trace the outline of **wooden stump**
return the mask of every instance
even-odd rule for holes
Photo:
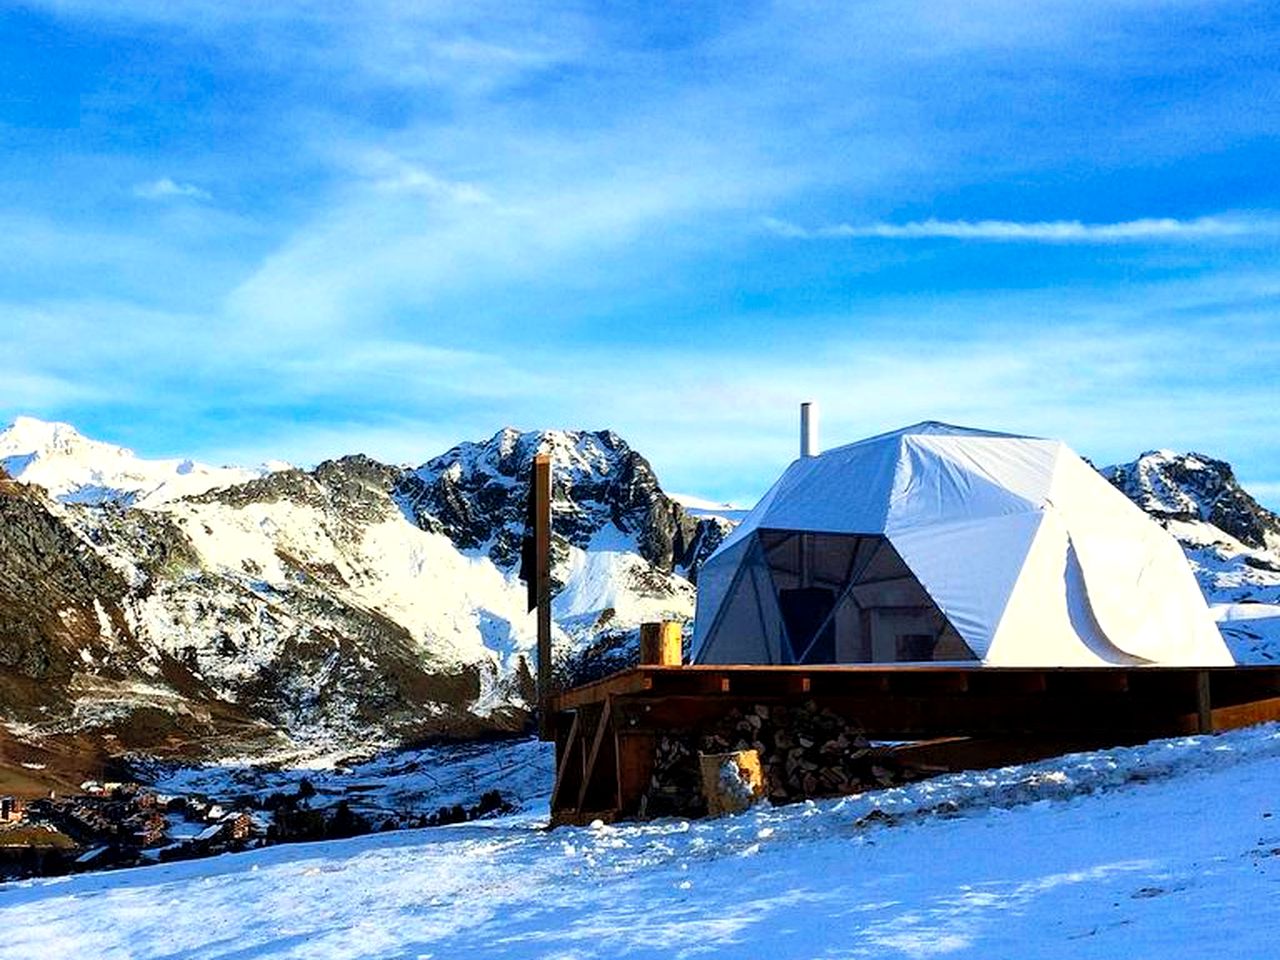
[[[717,816],[728,813],[741,813],[764,796],[764,779],[759,754],[754,748],[730,753],[700,754],[699,758],[703,793],[706,799],[708,816]]]
[[[682,633],[680,623],[672,621],[642,623],[640,631],[640,665],[645,666],[680,666],[682,662]]]

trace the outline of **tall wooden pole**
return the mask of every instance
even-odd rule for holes
[[[533,472],[535,577],[537,605],[536,609],[538,660],[537,686],[540,738],[550,740],[553,734],[548,710],[551,687],[552,658],[551,643],[551,458],[549,454],[539,454],[534,457]]]

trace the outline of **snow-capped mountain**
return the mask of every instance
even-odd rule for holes
[[[1280,517],[1260,505],[1239,485],[1229,464],[1196,453],[1178,454],[1167,451],[1146,452],[1133,462],[1104,468],[1101,472],[1120,490],[1170,531],[1182,543],[1208,600],[1220,603],[1280,603]]]
[[[1179,454],[1165,450],[1146,452],[1133,462],[1104,468],[1102,474],[1179,540],[1236,659],[1247,662],[1268,661],[1280,655],[1280,517],[1258,504],[1238,483],[1230,464],[1196,453]]]
[[[271,468],[212,467],[186,459],[152,460],[141,458],[128,449],[84,437],[69,424],[48,422],[21,416],[0,434],[0,466],[13,478],[44,487],[53,498],[65,503],[114,504],[151,506],[184,496],[192,496],[214,488],[236,484],[264,475]]]
[[[693,617],[695,571],[734,525],[723,518],[694,518],[662,491],[650,464],[612,431],[544,431],[528,434],[505,428],[483,443],[463,443],[402,478],[396,496],[405,512],[423,529],[438,531],[463,550],[488,557],[503,570],[515,570],[526,517],[527,483],[535,453],[549,453],[552,457],[554,621],[567,637],[566,679],[582,679],[623,666],[634,653],[636,626],[656,613],[686,621]]]
[[[1160,520],[1211,524],[1248,548],[1266,552],[1280,552],[1280,518],[1264,508],[1238,484],[1230,464],[1196,453],[1179,454],[1166,450],[1146,452],[1133,462],[1104,468],[1103,474],[1145,511]]]
[[[520,433],[508,427],[483,443],[464,443],[425,464],[402,484],[400,494],[408,512],[425,528],[438,528],[464,549],[479,549],[504,566],[516,562],[525,521],[526,483],[535,453],[550,453],[554,464],[553,513],[555,532],[570,545],[589,550],[603,534],[612,541],[598,546],[628,548],[664,571],[691,571],[713,551],[730,525],[723,523],[700,523],[673,498],[663,494],[650,464],[612,431]]]
[[[19,480],[0,482],[0,637],[0,708],[4,719],[48,732],[108,731],[125,745],[154,751],[218,752],[354,746],[516,728],[528,718],[534,626],[516,570],[530,459],[538,450],[552,453],[555,497],[556,654],[560,668],[572,677],[629,655],[640,621],[692,617],[693,587],[687,576],[729,527],[722,521],[693,520],[663,494],[647,462],[613,434],[503,431],[485,443],[463,445],[413,471],[353,455],[306,472],[286,467],[263,475],[221,474],[217,486],[183,496],[149,483],[164,472],[118,448],[85,439],[69,428],[24,420],[5,433],[9,449],[28,448],[6,460]],[[90,471],[104,496],[81,496]],[[56,495],[25,481],[53,476]]]

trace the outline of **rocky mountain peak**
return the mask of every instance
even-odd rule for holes
[[[517,563],[525,521],[529,476],[535,454],[551,454],[553,484],[553,527],[555,535],[568,544],[585,549],[604,540],[615,549],[632,549],[664,571],[692,570],[721,540],[729,525],[719,521],[694,518],[662,491],[650,463],[613,431],[551,430],[521,432],[508,426],[486,441],[462,443],[404,477],[395,492],[404,510],[423,528],[445,533],[462,548],[483,551],[502,567]]]
[[[1158,519],[1205,522],[1213,525],[1249,547],[1261,550],[1280,551],[1280,517],[1263,507],[1241,487],[1230,464],[1198,453],[1181,454],[1166,450],[1147,451],[1133,462],[1104,468],[1102,472],[1113,484],[1144,510]]]

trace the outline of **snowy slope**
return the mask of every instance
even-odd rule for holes
[[[98,504],[107,502],[151,506],[180,497],[196,495],[215,488],[241,483],[268,473],[270,468],[212,467],[186,459],[154,460],[144,459],[125,448],[85,438],[69,424],[48,422],[21,416],[0,433],[0,467],[14,479],[44,487],[55,498],[66,503]]]
[[[681,505],[691,516],[710,518],[720,518],[728,521],[736,525],[750,512],[750,508],[711,500],[690,494],[672,493],[671,498]]]
[[[1272,956],[1280,923],[1280,811],[1273,789],[1280,772],[1280,733],[1269,727],[1211,737],[1159,742],[1146,747],[1082,754],[1026,766],[937,778],[911,787],[694,823],[675,821],[545,832],[537,816],[319,844],[290,846],[124,872],[0,886],[3,958],[300,958],[494,958],[847,957],[1062,958]]]

